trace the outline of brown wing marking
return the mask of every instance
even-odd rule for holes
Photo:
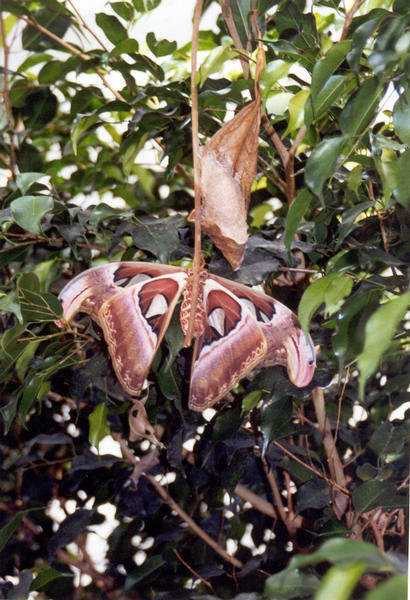
[[[121,384],[130,395],[139,395],[147,377],[153,358],[166,330],[179,297],[185,285],[186,276],[185,272],[178,272],[171,275],[162,276],[127,287],[110,298],[104,303],[99,312],[99,319],[109,350],[117,376]]]
[[[266,352],[267,347],[265,339],[260,327],[246,306],[239,301],[234,295],[215,281],[208,279],[204,286],[204,302],[207,318],[204,332],[195,342],[192,368],[189,407],[194,410],[201,411],[211,406],[225,395],[262,360]]]
[[[315,352],[311,338],[304,333],[297,317],[290,309],[278,301],[265,294],[236,283],[223,279],[223,284],[243,302],[247,304],[260,326],[267,341],[267,350],[265,358],[259,363],[260,368],[278,364],[286,366],[290,380],[298,387],[303,387],[309,384],[315,371]],[[222,278],[217,278],[218,282],[222,282]]]
[[[166,274],[172,274],[181,270],[173,266],[150,263],[126,261],[101,265],[87,270],[72,279],[63,289],[60,293],[59,298],[62,303],[64,318],[68,321],[72,319],[79,310],[86,312],[92,315],[94,319],[98,321],[98,311],[105,301],[124,287]]]

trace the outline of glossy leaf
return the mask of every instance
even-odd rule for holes
[[[115,45],[119,43],[123,40],[127,38],[127,31],[118,19],[113,15],[109,15],[105,13],[97,13],[95,17],[96,22],[99,27],[103,30],[106,36],[111,43]]]
[[[315,600],[326,600],[330,597],[335,600],[348,600],[355,586],[366,569],[366,564],[363,562],[356,562],[349,565],[337,566],[332,567],[325,575],[322,580],[315,596]]]
[[[379,83],[375,77],[366,81],[352,99],[350,99],[340,115],[339,120],[341,130],[346,136],[353,137],[357,136],[363,133],[376,114],[380,98],[380,90]]]
[[[88,438],[90,443],[95,447],[98,448],[101,440],[107,435],[109,435],[110,431],[107,422],[107,407],[105,402],[100,402],[97,406],[89,416],[88,418],[89,422],[89,434]]]
[[[285,245],[288,251],[290,250],[291,244],[298,226],[306,211],[312,199],[312,195],[306,188],[298,192],[297,196],[290,206],[288,212],[286,220],[286,225],[284,235],[284,239]]]
[[[365,334],[364,347],[362,352],[358,358],[358,366],[360,370],[359,385],[360,396],[363,398],[366,381],[376,370],[382,357],[390,345],[392,338],[410,303],[410,292],[406,292],[399,297],[388,301],[379,308],[369,319],[365,328]]]
[[[353,492],[352,499],[354,507],[358,514],[364,513],[381,506],[392,508],[400,507],[407,507],[407,498],[398,494],[393,483],[388,481],[371,480],[363,483],[356,488]]]
[[[18,225],[27,231],[38,234],[42,233],[40,223],[44,216],[53,209],[54,204],[54,200],[51,196],[30,195],[28,196],[23,196],[12,201],[11,205],[10,205],[12,217]]]
[[[337,273],[331,273],[321,278],[314,281],[305,291],[299,304],[298,315],[302,325],[305,331],[309,331],[310,322],[313,315],[323,302],[326,304],[326,309],[330,314],[339,308],[345,297],[350,294],[353,283],[351,279],[343,274]]]
[[[346,141],[345,136],[334,136],[336,137],[326,138],[314,149],[307,162],[305,172],[305,181],[310,190],[321,198],[323,196],[322,191],[325,183],[334,173],[338,164],[338,161]]]
[[[397,131],[397,132],[403,143],[410,145],[410,88],[406,88],[402,93],[396,102],[393,109],[393,122]]]

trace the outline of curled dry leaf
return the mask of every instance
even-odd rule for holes
[[[201,211],[201,223],[203,228],[234,269],[238,268],[242,262],[248,238],[247,227],[247,216],[252,182],[256,174],[258,149],[258,141],[261,117],[261,103],[258,81],[265,62],[263,47],[260,44],[255,79],[255,100],[245,107],[230,121],[217,131],[200,152],[200,188],[203,201]]]
[[[153,427],[149,422],[145,408],[141,401],[133,399],[133,405],[129,412],[129,430],[130,428],[129,438],[131,442],[147,439],[153,444],[158,447],[162,447],[161,443],[157,438]]]

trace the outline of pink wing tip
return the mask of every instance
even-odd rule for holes
[[[293,384],[298,387],[306,387],[311,381],[316,367],[315,352],[314,347],[310,336],[306,336],[302,330],[298,340],[292,336],[285,344],[287,352],[287,368],[289,377]]]

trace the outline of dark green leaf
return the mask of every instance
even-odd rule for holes
[[[288,568],[268,578],[265,584],[265,593],[268,600],[284,600],[299,599],[312,596],[319,586],[320,580],[314,573],[305,573],[301,570]]]
[[[263,453],[265,453],[270,442],[277,439],[281,436],[281,433],[291,418],[292,414],[292,402],[290,397],[285,396],[278,399],[273,399],[271,403],[263,408],[261,415],[261,427],[263,435]]]
[[[51,92],[47,87],[34,89],[26,95],[22,106],[22,115],[25,120],[27,128],[37,130],[42,128],[54,119],[57,113],[58,104],[58,100],[55,94]],[[35,170],[37,166],[31,165],[29,170]]]
[[[12,216],[16,223],[24,229],[33,233],[40,234],[42,233],[40,222],[45,215],[54,208],[54,199],[49,196],[31,195],[29,196],[22,196],[13,201],[10,206]]]
[[[245,48],[247,43],[249,30],[249,15],[251,8],[251,4],[250,0],[230,0],[229,6],[235,26],[242,44],[243,48]]]
[[[40,283],[37,277],[34,273],[24,273],[19,277],[17,286],[22,313],[24,318],[29,321],[57,321],[62,315],[62,306],[58,299],[51,293],[40,291]]]
[[[22,520],[25,515],[29,513],[32,509],[28,509],[22,511],[18,513],[4,526],[0,530],[0,551],[2,551],[8,541],[14,533],[20,526]]]
[[[31,584],[30,589],[31,591],[39,590],[46,587],[49,583],[61,577],[72,577],[73,575],[63,572],[57,570],[52,567],[48,567],[50,568],[45,568],[39,571]]]
[[[362,134],[376,114],[379,104],[381,90],[378,82],[376,78],[372,78],[365,81],[354,97],[349,100],[342,112],[339,118],[339,122],[341,130],[345,135],[351,138]]]
[[[177,43],[174,41],[171,42],[165,39],[157,40],[153,32],[148,33],[146,38],[147,44],[152,53],[157,57],[166,56],[171,54],[175,51],[177,47]]]
[[[331,502],[331,491],[328,484],[324,480],[318,479],[312,479],[303,484],[299,489],[297,497],[297,512],[299,513],[307,509],[321,509],[326,506]]]
[[[302,326],[305,331],[309,331],[311,318],[322,303],[326,303],[326,307],[329,313],[333,313],[339,306],[342,301],[351,291],[353,281],[342,273],[331,273],[314,281],[305,291],[299,303],[298,314]]]
[[[167,263],[171,254],[177,247],[179,243],[178,228],[182,227],[185,223],[185,219],[180,215],[173,215],[173,216],[160,219],[148,218],[142,219],[133,229],[131,233],[134,243],[138,248],[146,250],[150,252],[162,262]]]
[[[366,381],[376,370],[383,355],[389,347],[393,336],[410,303],[410,291],[396,298],[385,303],[369,318],[365,328],[365,339],[363,351],[358,358],[358,366],[360,370],[359,385],[360,396],[363,398]]]
[[[63,15],[60,8],[60,13],[46,8],[42,8],[34,13],[34,17],[36,22],[62,40],[70,24],[70,20]],[[59,47],[57,42],[47,35],[31,25],[27,25],[23,30],[22,39],[23,49],[37,52],[48,48]]]
[[[291,244],[298,226],[308,207],[312,199],[312,194],[307,189],[303,189],[298,192],[297,196],[289,208],[286,220],[286,224],[284,238],[285,245],[288,251],[290,250]]]
[[[350,564],[357,561],[362,561],[373,567],[388,569],[391,565],[386,556],[374,545],[370,543],[347,538],[334,538],[324,543],[318,550],[311,554],[307,555],[300,555],[295,557],[291,560],[290,567],[297,568],[301,568],[310,565],[314,565],[323,562],[329,562],[337,565]]]
[[[397,164],[397,186],[394,191],[395,196],[398,202],[403,206],[408,209],[410,208],[410,187],[408,184],[408,174],[410,171],[410,149],[408,149],[399,157]]]
[[[352,497],[353,504],[355,509],[358,514],[362,514],[380,506],[388,508],[406,507],[408,499],[404,496],[399,495],[394,484],[389,481],[371,480],[363,483],[354,489]]]
[[[18,397],[16,396],[10,400],[8,404],[5,405],[0,408],[0,413],[2,417],[4,426],[4,435],[7,435],[13,422],[17,412],[18,401]]]
[[[347,139],[343,136],[334,136],[336,137],[327,138],[317,145],[311,154],[306,164],[305,175],[305,180],[308,187],[318,196],[322,198],[322,189],[327,179],[333,176],[337,167],[339,158]]]
[[[156,571],[165,564],[164,559],[159,555],[155,555],[150,557],[144,562],[142,566],[138,567],[134,575],[128,575],[125,582],[124,589],[124,593],[128,593],[136,584],[144,580],[148,576],[152,573]]]
[[[105,13],[97,13],[95,19],[97,24],[104,32],[109,41],[113,44],[116,45],[128,37],[126,30],[119,20],[113,15],[109,15]]]
[[[89,434],[88,438],[90,443],[95,447],[98,448],[100,441],[107,435],[109,435],[110,431],[107,422],[107,407],[105,402],[101,402],[93,411],[88,417],[89,423]]]

